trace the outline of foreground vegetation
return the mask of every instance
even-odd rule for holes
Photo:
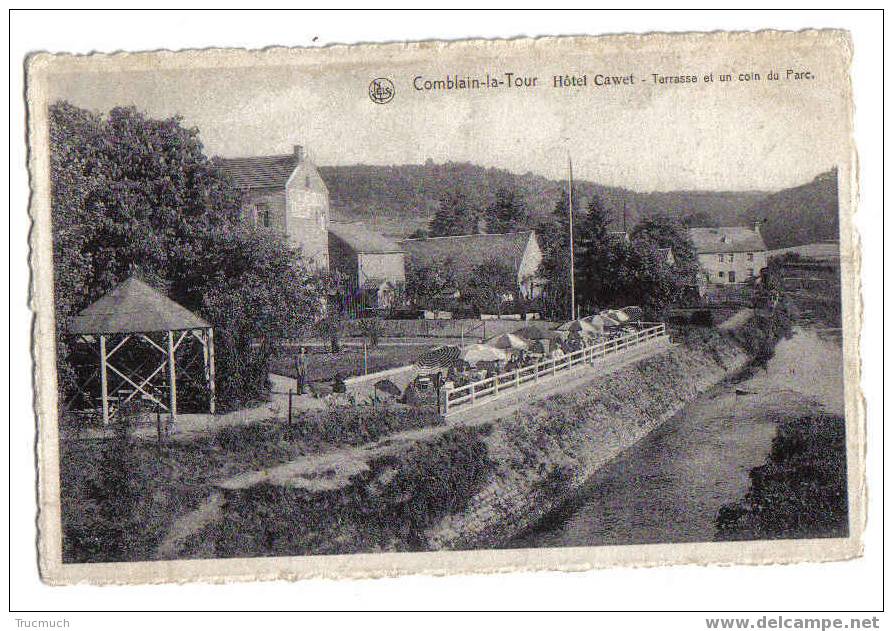
[[[194,509],[210,495],[214,483],[240,473],[259,470],[342,445],[360,445],[396,432],[441,424],[442,420],[433,413],[395,404],[382,404],[375,406],[332,407],[324,411],[302,413],[290,427],[281,421],[222,428],[208,435],[165,444],[159,449],[153,441],[134,439],[123,426],[114,439],[103,441],[70,440],[61,442],[61,486],[64,562],[130,561],[150,559],[176,518]]]
[[[845,423],[843,417],[820,415],[788,420],[781,425],[765,464],[750,470],[751,488],[742,500],[722,507],[716,518],[717,540],[776,539],[847,536],[848,526]]]

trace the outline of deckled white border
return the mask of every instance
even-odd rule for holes
[[[30,169],[32,177],[32,308],[35,314],[34,339],[36,407],[40,421],[38,451],[40,466],[40,546],[42,575],[49,583],[140,583],[282,579],[317,577],[373,577],[412,573],[435,574],[547,569],[582,570],[598,567],[678,564],[787,563],[851,558],[861,553],[861,536],[865,521],[864,452],[864,407],[859,389],[858,333],[861,321],[861,302],[859,298],[859,250],[852,219],[857,204],[855,147],[850,164],[839,166],[841,257],[848,452],[851,532],[849,539],[770,542],[743,542],[456,552],[400,553],[100,564],[61,564],[58,489],[58,445],[55,414],[55,383],[47,139],[45,87],[49,72],[176,68],[290,64],[305,65],[364,63],[372,54],[386,58],[398,55],[401,65],[445,50],[461,52],[466,58],[487,57],[500,50],[526,48],[534,55],[559,55],[566,50],[608,53],[623,51],[635,54],[672,45],[675,50],[693,50],[719,40],[758,46],[782,42],[795,46],[834,45],[842,69],[845,94],[851,94],[847,72],[851,57],[851,44],[847,35],[839,31],[806,31],[797,33],[765,31],[758,33],[664,34],[415,43],[330,47],[322,49],[295,49],[275,48],[258,51],[215,49],[186,52],[123,53],[112,55],[74,56],[37,55],[28,60],[28,78]]]

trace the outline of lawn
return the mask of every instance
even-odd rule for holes
[[[349,346],[342,346],[339,353],[332,353],[323,347],[313,347],[305,354],[310,381],[331,381],[336,372],[340,372],[345,378],[364,374],[363,365],[364,360],[363,347]],[[414,363],[417,357],[441,342],[435,341],[430,344],[412,345],[380,345],[374,348],[367,349],[366,358],[367,372],[372,373]],[[295,360],[296,352],[290,349],[280,352],[272,358],[270,371],[291,378],[296,376]]]

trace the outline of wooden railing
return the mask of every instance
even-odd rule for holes
[[[554,359],[545,359],[535,364],[500,374],[455,388],[445,390],[443,398],[443,411],[446,416],[459,408],[475,405],[492,396],[512,390],[516,390],[528,384],[551,379],[561,372],[586,364],[592,365],[597,360],[626,350],[651,340],[666,336],[666,325],[662,323],[644,323],[650,326],[636,332],[603,341]]]

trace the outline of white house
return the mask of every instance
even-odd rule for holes
[[[768,252],[760,232],[759,223],[755,223],[752,227],[735,226],[731,227],[701,228],[689,228],[689,234],[696,250],[700,269],[699,284],[714,285],[723,285],[743,283],[758,276],[768,263]]]

